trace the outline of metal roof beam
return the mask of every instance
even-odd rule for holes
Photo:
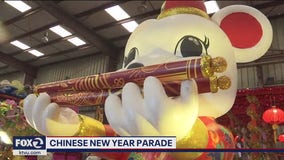
[[[146,18],[151,16],[158,15],[160,13],[160,9],[156,10],[152,10],[152,11],[137,15],[133,16],[132,17],[117,21],[116,21],[102,25],[95,27],[92,29],[96,31],[97,30],[108,28],[113,26],[121,24],[135,20],[139,20],[143,18]]]
[[[36,13],[41,10],[39,7],[35,7],[37,8],[34,8],[23,13],[19,15],[4,22],[3,24],[6,25],[6,26],[16,22],[23,19]]]
[[[60,23],[61,22],[58,21],[54,22],[33,30],[25,33],[21,35],[15,37],[4,42],[2,42],[2,44],[11,42],[12,41],[26,37],[30,36],[37,33],[47,30],[52,27]],[[74,17],[79,18],[90,15],[94,13],[98,12],[107,8],[113,6],[117,4],[119,4],[127,2],[128,1],[116,1],[118,2],[114,2],[108,3],[104,5],[85,11],[75,14]],[[14,23],[19,20],[21,20],[20,16],[21,17],[23,17],[23,18],[33,14],[34,13],[41,10],[40,6],[38,10],[38,7],[30,11],[26,11],[28,12],[24,14],[14,18],[6,21],[4,24],[7,25]],[[59,3],[57,1],[53,3]]]
[[[54,3],[55,2],[49,1],[35,1],[36,3],[50,14],[54,16],[56,18],[62,23],[66,26],[72,29],[76,34],[80,35],[86,40],[95,45],[98,49],[107,54],[112,55],[113,51],[114,53],[116,49],[116,47],[109,43],[105,40],[100,37],[94,32],[90,29],[77,20],[76,18],[71,15],[70,15],[65,12]]]
[[[19,15],[8,20],[4,22],[3,21],[3,25],[7,25],[6,26],[14,23],[23,19],[36,13],[42,10],[41,9],[40,7],[36,7],[34,8],[33,8]],[[60,2],[59,0],[54,3],[58,3]]]
[[[57,56],[65,55],[72,52],[86,49],[93,47],[94,46],[90,44],[86,44],[81,46],[75,47],[70,49],[57,52],[52,54],[41,56],[42,57],[37,57],[37,58],[25,61],[25,63],[28,63],[35,62],[35,61],[44,59]]]
[[[12,56],[16,56],[16,55],[25,53],[33,49],[36,49],[44,47],[50,45],[66,40],[70,38],[76,37],[76,35],[72,34],[74,35],[72,35],[65,37],[61,37],[47,42],[38,44],[38,45],[31,46],[29,49],[18,51],[8,54]]]
[[[73,15],[77,18],[79,18],[91,15],[92,14],[100,11],[113,6],[123,4],[129,1],[130,0],[125,0],[121,1],[116,1],[105,4],[95,8],[92,8],[88,10],[82,12],[75,15]]]
[[[2,43],[3,44],[11,42],[15,40],[18,40],[22,38],[27,37],[40,32],[47,30],[52,27],[58,24],[58,22],[54,22],[54,23],[49,24],[39,28],[33,30],[29,32],[27,32],[23,34],[12,38]]]
[[[267,2],[255,5],[251,6],[259,10],[271,7],[278,6],[284,4],[284,1],[275,0],[273,1]]]
[[[36,76],[37,69],[34,67],[24,63],[15,58],[12,57],[4,53],[0,52],[0,61],[6,64],[7,64],[12,67],[18,69],[18,70],[23,72],[33,77],[37,77]]]

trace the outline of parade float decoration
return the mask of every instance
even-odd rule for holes
[[[157,19],[151,19],[141,23],[131,35],[126,45],[124,67],[120,71],[37,85],[35,89],[35,93],[28,96],[24,102],[24,109],[28,123],[42,134],[54,136],[97,136],[114,135],[127,136],[177,136],[177,148],[206,148],[211,149],[234,148],[233,137],[229,130],[215,122],[215,119],[227,113],[231,108],[235,100],[237,89],[237,63],[253,61],[263,55],[269,49],[272,39],[272,28],[266,17],[256,9],[241,5],[234,5],[226,7],[217,12],[210,18],[202,1],[167,1],[163,4],[161,12]],[[102,157],[108,156],[114,159],[152,159],[156,158],[165,159],[224,159],[228,160],[233,158],[233,154],[224,152],[208,152],[198,153],[122,153],[101,155]],[[79,115],[67,107],[62,107],[68,105],[100,105],[104,103],[106,116],[111,128],[87,116]]]
[[[5,87],[5,95],[3,92],[0,95],[0,149],[0,157],[5,159],[9,159],[22,160],[26,158],[22,156],[13,156],[12,147],[12,140],[13,136],[33,136],[38,135],[38,134],[35,129],[30,126],[25,120],[24,114],[23,112],[23,108],[18,105],[19,99],[19,97],[15,97],[10,94],[6,94],[7,93],[11,93],[9,89],[10,89],[10,84],[8,85],[1,83],[2,91],[4,91],[3,87],[4,89]]]
[[[16,100],[14,101],[18,102],[22,99],[26,97],[28,93],[28,90],[29,86],[24,86],[20,81],[16,80],[11,81],[11,82],[7,80],[2,80],[0,83],[0,98],[3,99],[7,99]]]

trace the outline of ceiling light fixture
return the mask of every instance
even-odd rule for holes
[[[69,39],[67,40],[76,46],[80,46],[86,44],[86,42],[77,37],[72,38]]]
[[[206,9],[208,14],[214,13],[220,10],[218,5],[216,1],[214,0],[210,1],[208,1],[204,2]]]
[[[31,6],[28,5],[22,1],[18,0],[7,0],[3,1],[5,2],[11,6],[15,8],[21,12],[24,12],[32,8],[31,7]]]
[[[139,24],[135,21],[131,21],[129,22],[123,23],[122,26],[130,32],[133,32],[136,28],[138,25]]]
[[[44,54],[43,53],[38,51],[34,49],[29,51],[28,52],[37,57],[43,56]]]
[[[115,19],[118,21],[124,19],[131,17],[118,5],[105,9],[105,11]]]
[[[23,50],[30,48],[31,47],[17,40],[11,42],[9,43]]]
[[[59,25],[49,28],[50,30],[62,37],[64,37],[72,35],[71,32],[68,31],[61,26]]]

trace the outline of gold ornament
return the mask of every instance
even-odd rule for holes
[[[163,10],[160,14],[157,19],[159,19],[167,17],[172,15],[183,14],[193,14],[198,15],[205,18],[209,19],[209,17],[207,13],[197,8],[191,7],[179,7],[175,8],[171,8],[166,10]]]
[[[217,83],[217,84],[219,88],[224,90],[230,88],[231,84],[231,81],[229,77],[225,76],[222,76],[218,78]]]
[[[201,71],[203,76],[205,77],[209,77],[213,76],[214,73],[211,67],[211,57],[208,55],[204,56],[202,56],[201,61]]]
[[[227,63],[225,59],[222,57],[214,57],[216,58],[212,58],[211,63],[211,67],[214,72],[220,73],[225,71],[227,67]]]
[[[80,127],[78,131],[75,135],[78,136],[104,136],[106,135],[105,130],[105,128],[103,124],[97,120],[91,118],[83,115],[79,115],[79,117],[81,121]]]
[[[208,132],[207,128],[203,122],[199,119],[197,119],[191,130],[187,135],[187,136],[177,142],[176,147],[179,148],[191,148],[193,149],[206,148],[206,147],[208,143]],[[194,159],[198,157],[203,153],[201,152],[189,152],[191,153],[186,152],[182,153],[177,152],[172,155],[177,159]]]
[[[212,93],[216,93],[218,91],[217,76],[211,76],[210,78],[209,76],[210,84],[210,90]]]
[[[218,77],[214,75],[214,76],[209,77],[210,83],[210,90],[212,93],[216,93],[218,90],[219,89],[225,90],[230,88],[231,84],[231,82],[230,78],[226,76],[222,76],[218,78],[216,78]]]

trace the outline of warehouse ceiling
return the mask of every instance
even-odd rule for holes
[[[42,66],[65,61],[91,55],[100,54],[106,54],[117,58],[123,50],[129,36],[131,32],[127,31],[122,24],[135,20],[138,24],[147,19],[156,18],[159,13],[163,1],[152,1],[148,0],[140,1],[95,1],[23,1],[32,8],[24,12],[19,11],[3,1],[0,2],[0,32],[0,75],[20,71],[27,73],[34,76],[38,67]],[[284,1],[251,1],[217,1],[220,8],[234,4],[243,4],[255,7],[261,11],[271,19],[284,16]],[[117,21],[104,10],[111,7],[118,5],[131,16]],[[70,32],[62,37],[53,32],[50,28],[57,26],[59,25]],[[19,42],[26,44],[23,50],[11,44]],[[77,44],[77,46],[70,42],[72,38],[81,39],[81,44]],[[30,53],[44,54],[37,57]]]

